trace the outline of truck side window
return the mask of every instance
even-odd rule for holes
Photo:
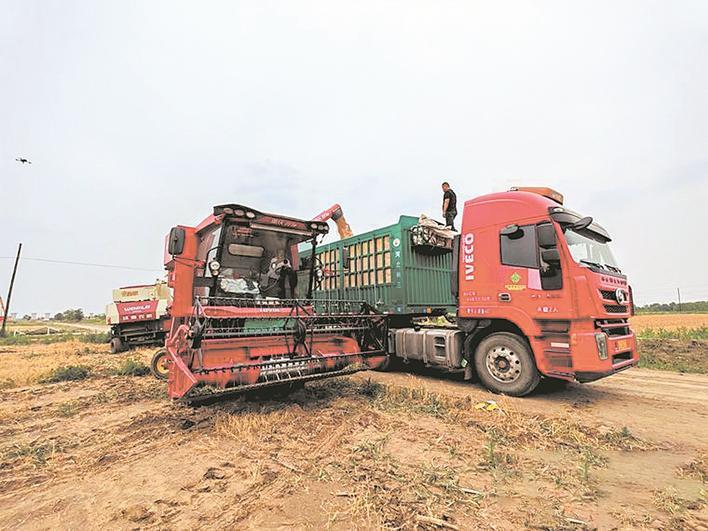
[[[519,229],[510,234],[501,233],[500,237],[501,263],[505,265],[532,268],[539,268],[537,240],[535,225],[525,225],[517,227]]]

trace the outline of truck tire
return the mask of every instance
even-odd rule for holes
[[[169,373],[169,369],[167,353],[166,349],[162,348],[156,352],[151,361],[150,370],[154,377],[160,380],[167,380]]]
[[[124,346],[122,341],[119,337],[115,337],[111,339],[110,344],[111,353],[116,354],[120,353],[124,350]]]
[[[490,335],[483,339],[476,348],[474,359],[476,371],[483,384],[491,391],[512,396],[523,396],[528,394],[536,388],[540,381],[540,375],[535,364],[531,351],[525,340],[516,334],[505,332],[498,332]]]

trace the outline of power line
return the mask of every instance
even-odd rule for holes
[[[20,261],[25,261],[27,260],[40,262],[73,265],[96,267],[141,271],[147,271],[151,272],[162,271],[162,269],[154,268],[144,268],[138,267],[109,264],[88,263],[82,262],[59,260],[40,258],[22,257]],[[12,259],[15,257],[0,256],[0,259]]]

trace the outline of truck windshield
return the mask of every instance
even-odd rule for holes
[[[570,229],[566,229],[565,233],[565,237],[568,247],[573,258],[578,263],[603,269],[616,272],[621,272],[608,244],[593,238],[591,231],[584,231],[580,233]]]

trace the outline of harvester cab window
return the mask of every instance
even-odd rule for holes
[[[264,230],[256,230],[238,225],[233,225],[228,227],[220,258],[220,272],[217,287],[223,296],[255,298],[265,297],[290,298],[295,296],[294,290],[297,283],[297,276],[293,269],[290,249],[300,241],[286,233]]]
[[[537,238],[535,225],[526,225],[522,226],[509,226],[502,230],[500,236],[501,263],[505,265],[530,268],[539,268]]]

